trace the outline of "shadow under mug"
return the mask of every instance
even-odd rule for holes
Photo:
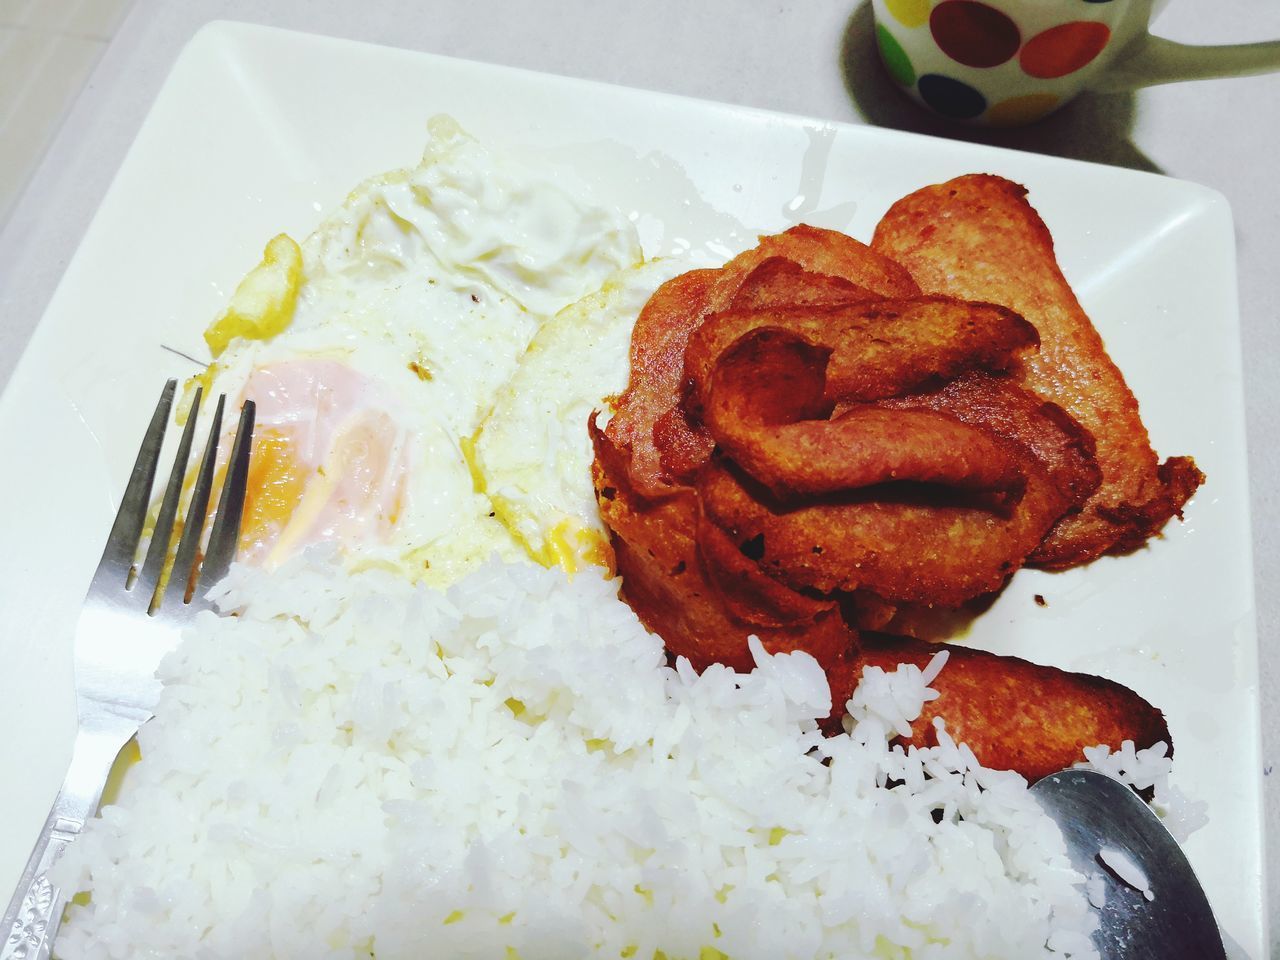
[[[1009,126],[1032,122],[1054,111],[1084,89],[1113,92],[1175,81],[1246,75],[1280,70],[1280,41],[1218,46],[1187,45],[1152,36],[1147,27],[1166,0],[872,0],[877,42],[882,61],[893,80],[922,105],[947,118],[990,126]]]

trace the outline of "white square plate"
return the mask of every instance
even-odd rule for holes
[[[967,643],[1121,681],[1166,711],[1177,751],[1174,783],[1209,806],[1210,822],[1186,844],[1228,937],[1254,958],[1264,953],[1257,659],[1232,222],[1225,200],[1209,189],[1152,175],[858,126],[841,125],[317,37],[220,22],[204,28],[181,55],[88,231],[0,402],[0,504],[0,728],[10,732],[0,747],[0,890],[10,890],[65,769],[75,723],[70,642],[76,616],[161,380],[197,369],[161,345],[204,356],[200,333],[271,236],[283,230],[300,239],[365,176],[417,162],[431,114],[448,112],[483,142],[517,147],[564,162],[596,198],[635,212],[648,250],[719,242],[733,248],[802,219],[842,228],[865,240],[891,201],[923,185],[968,172],[995,172],[1024,184],[1055,237],[1060,262],[1136,394],[1158,452],[1194,455],[1209,479],[1182,521],[1138,553],[1056,575],[1024,570],[971,631]]]

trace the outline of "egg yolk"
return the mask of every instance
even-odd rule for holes
[[[276,428],[255,431],[241,531],[240,549],[245,555],[262,553],[276,542],[302,497],[305,489],[305,478],[291,453],[291,442],[288,434]]]
[[[272,567],[308,544],[336,540],[349,549],[388,540],[404,508],[410,442],[392,414],[395,405],[373,381],[336,359],[298,359],[256,368],[245,386],[244,397],[257,403],[256,425],[241,534],[240,558]]]

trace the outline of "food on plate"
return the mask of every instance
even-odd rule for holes
[[[802,225],[768,238],[719,269],[692,271],[660,287],[638,316],[631,342],[631,377],[616,407],[610,426],[610,437],[627,451],[633,485],[644,495],[660,494],[698,470],[714,444],[707,432],[690,423],[681,402],[689,336],[709,315],[729,306],[746,282],[749,296],[769,296],[769,283],[794,283],[794,276],[752,274],[773,258],[786,259],[806,275],[836,278],[816,281],[827,291],[839,285],[853,298],[909,296],[919,291],[905,270],[860,242],[835,232]]]
[[[749,672],[668,666],[662,644],[616,596],[617,582],[588,569],[573,577],[525,562],[484,564],[443,592],[381,568],[352,573],[324,549],[295,556],[270,573],[240,565],[217,593],[228,617],[205,616],[163,670],[165,690],[118,805],[105,808],[63,861],[72,886],[91,890],[89,903],[72,908],[58,947],[63,958],[516,958],[623,957],[678,960],[925,957],[1095,957],[1087,939],[1094,920],[1059,831],[1016,775],[985,768],[938,727],[938,746],[903,751],[889,742],[929,698],[939,664],[871,672],[852,706],[850,733],[823,738],[812,719],[829,709],[824,674],[809,656],[768,655],[756,644]]]
[[[1010,304],[922,290],[905,265],[846,235],[801,225],[715,267],[646,256],[626,215],[582,200],[562,171],[541,171],[481,145],[440,117],[421,165],[366,180],[302,243],[278,236],[205,334],[214,360],[191,384],[259,404],[241,561],[162,670],[164,693],[119,795],[63,860],[63,883],[81,891],[57,947],[60,957],[634,957],[640,960],[813,957],[1092,957],[1095,920],[1057,828],[1033,802],[1023,775],[1088,760],[1168,804],[1169,735],[1158,709],[1110,681],[874,631],[1001,586],[1064,515],[1093,496],[1101,477],[1090,432],[1021,379],[1043,335]]]
[[[206,334],[216,359],[198,379],[208,397],[221,393],[258,402],[258,428],[242,546],[244,557],[274,566],[310,543],[337,541],[365,564],[385,564],[443,586],[495,553],[513,560],[524,553],[475,481],[466,448],[536,336],[557,313],[587,297],[643,298],[664,278],[655,267],[639,268],[643,256],[633,227],[621,213],[585,204],[552,181],[485,149],[446,118],[435,119],[429,146],[419,166],[367,179],[301,244],[279,236]],[[582,328],[616,307],[603,303],[580,306]],[[604,350],[596,362],[608,367],[614,354]],[[529,366],[524,375],[526,391],[537,371]],[[583,404],[597,404],[602,394],[591,392]]]
[[[835,707],[831,719],[839,724],[841,699],[855,684],[857,636],[845,623],[833,601],[809,598],[761,574],[753,564],[745,563],[735,544],[725,543],[715,528],[703,523],[696,493],[688,487],[658,498],[646,498],[633,487],[622,453],[592,419],[591,426],[596,455],[592,471],[602,519],[612,532],[615,566],[623,578],[622,596],[648,627],[664,639],[668,648],[700,670],[717,663],[739,670],[751,669],[750,637],[756,636],[773,651],[805,650],[823,666],[831,682]]]
[[[916,297],[902,300],[869,298],[850,304],[818,304],[804,300],[804,291],[797,289],[798,302],[784,306],[734,307],[710,316],[691,334],[684,359],[692,410],[706,417],[715,412],[711,402],[714,373],[724,377],[722,357],[729,348],[755,332],[786,333],[822,354],[805,373],[819,381],[814,403],[836,404],[868,403],[950,381],[973,368],[1005,371],[1024,353],[1034,349],[1039,342],[1035,328],[1013,312],[992,304],[964,302],[942,297]],[[797,411],[810,419],[819,419],[818,409]],[[769,389],[767,380],[758,388]]]
[[[589,482],[592,447],[584,425],[603,397],[619,393],[626,385],[628,344],[635,318],[655,289],[688,266],[681,260],[657,259],[615,273],[598,292],[588,295],[547,321],[532,338],[513,375],[496,393],[492,408],[465,446],[476,483],[487,496],[498,519],[532,559],[544,565],[559,565],[572,572],[586,563],[609,567],[609,546]]]
[[[947,666],[932,683],[939,696],[923,707],[904,742],[930,745],[936,742],[935,718],[945,719],[947,733],[958,742],[964,742],[985,762],[1002,769],[1018,770],[1031,782],[1079,762],[1084,750],[1098,744],[1142,743],[1152,745],[1171,742],[1163,714],[1127,688],[1103,678],[1073,673],[975,649],[950,645]],[[865,632],[861,644],[863,663],[889,670],[908,662],[922,669],[939,650],[936,643]]]
[[[905,638],[857,632],[841,614],[840,603],[792,590],[761,572],[716,526],[699,521],[696,497],[690,490],[655,499],[643,498],[628,486],[627,474],[606,437],[597,429],[596,482],[604,520],[615,533],[616,565],[623,574],[623,595],[642,620],[665,640],[668,649],[701,670],[719,663],[741,671],[751,669],[750,638],[757,637],[773,652],[805,651],[823,667],[832,691],[832,712],[823,718],[826,730],[838,729],[843,715],[842,703],[852,694],[868,665],[891,670],[897,661],[923,666],[939,646]],[[951,663],[932,683],[940,695],[913,725],[915,742],[934,743],[933,717],[941,716],[986,765],[1020,772],[1028,781],[1078,762],[1083,747],[1132,741],[1144,748],[1171,741],[1162,713],[1133,692],[1111,681],[950,645]]]
[[[217,358],[233,339],[264,340],[278,335],[292,322],[301,283],[303,264],[302,252],[295,241],[286,234],[280,234],[269,242],[264,250],[262,262],[249,273],[236,289],[227,308],[205,331],[205,340],[212,356]]]
[[[706,514],[746,549],[755,549],[762,570],[797,589],[865,591],[893,604],[909,603],[951,607],[1000,588],[1056,521],[1097,482],[1086,434],[1013,384],[997,378],[971,376],[928,395],[904,397],[847,412],[831,420],[798,423],[824,439],[821,452],[811,443],[793,459],[813,487],[835,478],[867,481],[796,497],[779,497],[766,478],[773,474],[768,454],[738,459],[730,453],[709,462],[695,482]],[[838,470],[853,449],[869,459],[861,467]]]
[[[1180,511],[1204,479],[1191,457],[1172,457],[1160,463],[1151,446],[1134,397],[1057,265],[1051,234],[1025,197],[1025,188],[999,177],[973,174],[921,189],[896,202],[878,223],[872,247],[904,266],[923,290],[932,293],[999,302],[1032,322],[1040,334],[1040,350],[1026,359],[1022,381],[1039,396],[1062,407],[1093,436],[1102,477],[1100,486],[1079,511],[1063,517],[1029,562],[1054,570],[1086,562],[1103,554],[1130,551],[1154,535]]]
[[[825,667],[834,692],[833,725],[867,658],[857,630],[889,626],[902,610],[955,609],[1001,589],[1061,526],[1095,497],[1105,478],[1094,437],[1069,411],[1034,390],[1051,369],[1027,376],[1042,342],[1036,326],[996,297],[967,300],[937,293],[889,294],[858,283],[874,264],[878,281],[897,275],[884,261],[840,234],[810,228],[770,237],[717,272],[704,270],[669,281],[646,306],[633,335],[631,380],[603,431],[593,422],[596,488],[603,518],[612,531],[623,596],[675,654],[698,665],[746,663],[748,636],[758,636],[770,650],[807,650]],[[1093,678],[965,651],[946,707],[964,719],[965,739],[984,761],[1034,777],[1070,763],[1084,745],[1133,741],[1144,748],[1169,738],[1161,713],[1132,692]],[[1051,723],[1020,704],[1033,694],[1056,694],[1057,718]],[[832,264],[846,274],[823,274],[818,264]],[[825,259],[814,252],[824,245],[836,252]]]

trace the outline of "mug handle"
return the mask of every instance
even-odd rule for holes
[[[1208,46],[1186,44],[1147,34],[1137,38],[1124,48],[1094,82],[1089,84],[1090,88],[1101,93],[1127,92],[1149,86],[1188,80],[1251,76],[1280,70],[1280,40],[1252,43]]]

